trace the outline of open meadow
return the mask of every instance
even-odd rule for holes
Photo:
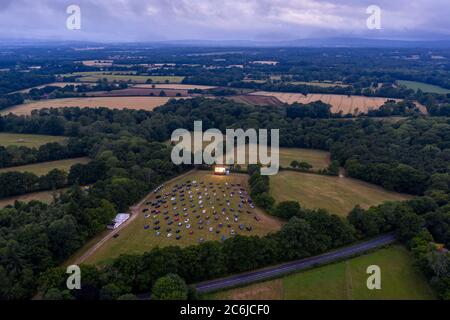
[[[113,109],[133,109],[137,110],[141,109],[150,111],[157,107],[163,105],[173,98],[167,97],[135,97],[112,97],[72,98],[58,99],[44,100],[22,104],[3,110],[0,114],[6,114],[13,113],[17,115],[29,115],[34,110],[39,110],[47,108],[56,108],[73,107],[90,108],[103,107]]]
[[[6,206],[10,205],[14,205],[15,201],[19,201],[28,203],[29,202],[35,200],[50,204],[53,201],[54,197],[61,193],[67,189],[58,189],[60,190],[50,191],[44,191],[40,192],[28,193],[23,195],[6,198],[0,199],[0,209]]]
[[[450,89],[443,88],[439,86],[429,84],[421,82],[402,80],[398,80],[397,82],[401,85],[403,85],[410,89],[417,91],[419,89],[423,92],[428,93],[432,93],[445,94],[450,93]]]
[[[330,155],[328,152],[319,150],[312,149],[294,148],[279,148],[279,152],[278,154],[280,165],[282,167],[290,167],[291,162],[295,160],[302,162],[307,162],[312,166],[314,170],[322,169],[328,167],[330,163]],[[250,155],[257,158],[259,163],[258,149],[251,149],[249,144],[244,146],[241,146],[235,149],[235,162],[237,159],[237,151],[245,151],[245,162],[249,164],[249,159]],[[277,156],[277,153],[270,153],[272,158]],[[225,161],[231,157],[228,154],[225,157]],[[242,168],[246,168],[248,165],[241,165]]]
[[[74,158],[55,161],[44,162],[28,165],[12,167],[4,168],[0,169],[0,173],[13,172],[15,171],[20,172],[30,172],[36,174],[37,176],[41,176],[46,174],[52,170],[57,169],[68,172],[73,165],[78,164],[86,164],[92,160],[84,156],[79,158]]]
[[[37,148],[45,144],[49,143],[56,142],[60,143],[66,141],[67,137],[59,136],[40,135],[34,134],[27,134],[5,133],[0,133],[0,146],[23,146],[31,148]]]
[[[249,235],[262,235],[279,230],[283,222],[266,214],[261,210],[253,206],[248,197],[248,176],[241,174],[232,174],[228,176],[218,176],[209,171],[194,171],[173,180],[162,188],[158,193],[150,193],[141,206],[135,212],[138,216],[128,225],[118,232],[119,237],[110,239],[95,251],[85,262],[91,264],[104,262],[126,253],[142,253],[157,246],[161,247],[175,245],[183,247],[210,240],[223,240],[235,234]],[[81,250],[90,249],[85,247]]]
[[[395,245],[390,247],[377,250],[373,252],[347,260],[286,276],[285,277],[206,295],[203,299],[218,300],[371,300],[390,299],[427,300],[436,299],[435,294],[420,271],[413,266],[414,261],[410,253],[403,246]],[[369,265],[378,265],[381,269],[381,290],[369,290],[366,285],[367,275],[366,270]]]
[[[292,200],[299,202],[302,207],[313,209],[322,208],[326,209],[331,213],[345,216],[358,204],[363,208],[368,208],[374,205],[380,204],[385,201],[401,201],[411,198],[409,195],[401,194],[383,189],[381,187],[358,180],[345,177],[326,176],[322,175],[288,171],[280,171],[278,174],[270,177],[270,185],[271,193],[277,202]]]

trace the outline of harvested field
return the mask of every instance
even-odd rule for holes
[[[283,104],[278,98],[270,96],[258,95],[237,95],[235,96],[227,97],[227,98],[236,102],[241,103],[252,105],[259,105],[276,106],[280,106]]]
[[[366,113],[370,110],[376,110],[388,100],[399,100],[397,99],[392,99],[376,97],[352,96],[328,94],[311,94],[305,95],[298,93],[292,93],[270,92],[259,91],[251,94],[253,95],[264,96],[270,96],[275,97],[284,103],[292,104],[295,103],[300,103],[305,104],[320,100],[325,103],[330,104],[332,107],[331,111],[334,113],[338,113],[342,112],[343,114]]]
[[[13,113],[19,115],[29,115],[34,110],[38,110],[48,108],[56,108],[73,107],[90,108],[103,107],[113,109],[140,109],[149,111],[166,103],[172,98],[169,97],[94,97],[90,98],[73,98],[61,99],[43,100],[19,105],[3,110],[0,114],[6,114]]]

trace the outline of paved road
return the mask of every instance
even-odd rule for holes
[[[382,246],[395,242],[395,238],[393,234],[387,234],[361,243],[317,256],[295,261],[272,267],[260,270],[216,280],[209,281],[197,284],[196,287],[199,293],[205,293],[237,286],[281,276],[295,271],[299,271],[313,267],[318,264],[323,264],[350,257],[370,250]]]

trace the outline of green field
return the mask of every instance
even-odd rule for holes
[[[217,300],[260,300],[264,299],[285,300],[386,300],[392,299],[425,300],[436,299],[435,294],[424,277],[413,265],[413,259],[410,253],[403,247],[399,245],[390,246],[355,258],[290,275],[282,278],[206,295],[204,299]],[[381,290],[369,290],[366,285],[368,275],[365,270],[371,265],[378,265],[381,270]]]
[[[445,94],[450,93],[450,90],[438,86],[425,83],[412,81],[402,80],[398,80],[397,82],[402,85],[406,86],[408,88],[416,91],[420,89],[424,92],[428,93],[432,93]]]
[[[291,162],[294,160],[300,161],[305,161],[312,165],[314,170],[325,168],[330,164],[330,154],[325,151],[311,149],[293,148],[279,148],[279,159],[281,167],[290,167]],[[248,144],[245,146],[246,162],[247,164],[249,160],[250,149]],[[243,146],[235,149],[239,150],[237,151],[242,151],[244,147]],[[250,154],[258,156],[257,151]],[[235,162],[237,155],[236,150],[235,155]],[[247,165],[240,165],[245,168]],[[229,158],[227,154],[225,160]]]
[[[2,208],[8,205],[12,205],[17,201],[25,202],[29,202],[33,200],[37,200],[46,203],[51,203],[53,200],[55,195],[64,191],[66,189],[59,189],[61,190],[53,191],[45,191],[41,192],[29,193],[23,195],[2,199],[0,199],[0,208]]]
[[[289,167],[292,161],[296,160],[301,162],[304,161],[312,165],[314,170],[321,169],[328,167],[330,163],[330,156],[329,152],[318,150],[311,149],[291,148],[280,148],[279,156],[280,158],[280,165],[283,167]]]
[[[78,164],[86,164],[92,160],[86,157],[82,157],[78,158],[67,159],[55,161],[45,162],[28,165],[20,166],[5,168],[0,169],[0,173],[3,173],[16,171],[21,172],[30,172],[40,176],[44,175],[54,169],[59,169],[68,172],[73,165]]]
[[[174,224],[168,225],[161,214],[155,217],[149,212],[150,216],[146,218],[143,209],[147,208],[152,209],[151,205],[146,205],[145,202],[155,200],[156,195],[151,193],[142,205],[133,212],[138,216],[127,226],[118,232],[120,237],[110,239],[90,256],[85,263],[101,263],[126,253],[142,253],[157,246],[161,247],[172,245],[185,246],[199,243],[200,237],[206,241],[211,240],[221,240],[222,236],[230,237],[232,229],[236,234],[251,235],[262,235],[279,229],[282,225],[279,220],[267,215],[258,208],[252,209],[246,204],[239,216],[239,222],[234,222],[231,213],[222,214],[222,209],[226,208],[225,199],[230,201],[230,208],[237,209],[239,202],[239,196],[230,197],[227,193],[234,189],[230,184],[240,184],[242,188],[247,190],[248,176],[243,174],[233,174],[229,176],[216,176],[208,171],[193,171],[184,176],[175,179],[165,186],[161,192],[162,196],[169,191],[177,184],[181,184],[190,181],[204,182],[207,186],[211,181],[216,189],[218,183],[224,188],[225,198],[218,188],[216,196],[207,201],[204,197],[206,214],[211,214],[211,224],[207,225],[207,219],[202,216],[200,219],[205,219],[204,229],[200,230],[195,215],[191,210],[197,210],[198,214],[202,210],[196,200],[192,202],[195,206],[191,209],[189,201],[185,208],[189,208],[184,216],[181,202],[178,206],[176,210],[168,197],[167,208],[160,207],[161,212],[167,209],[170,217],[175,212],[180,212],[179,223],[186,219],[191,219],[188,223],[192,224],[192,228],[188,230],[184,226],[178,227],[175,219]],[[161,234],[158,236],[153,228],[155,219],[160,220]],[[175,240],[175,232],[176,228],[180,229],[181,240]],[[239,224],[253,227],[251,231],[239,229]],[[168,227],[172,228],[173,236],[168,239],[166,231]],[[219,233],[215,232],[219,223],[224,223]],[[217,211],[218,220],[213,219],[213,208]],[[254,220],[255,214],[262,219],[259,221]],[[209,232],[209,227],[214,227],[214,232]],[[144,225],[149,225],[150,229],[144,229]],[[86,251],[90,247],[85,247],[80,251]],[[214,188],[209,187],[210,194]],[[230,189],[225,187],[227,182]],[[195,193],[200,192],[195,189]],[[189,234],[190,230],[194,234]],[[229,216],[230,220],[225,219]]]
[[[73,76],[81,76],[81,78],[78,78],[77,81],[84,82],[96,82],[100,79],[106,79],[110,82],[115,81],[124,81],[126,82],[131,81],[140,84],[146,83],[148,79],[152,79],[152,83],[158,84],[165,83],[181,83],[185,77],[179,76],[141,76],[135,75],[117,74],[117,72],[80,72],[78,73],[69,74],[61,75],[66,77]]]
[[[338,177],[287,171],[280,171],[278,174],[270,177],[270,184],[272,196],[276,199],[277,202],[292,200],[299,201],[302,207],[313,209],[318,208],[323,208],[329,210],[329,212],[344,216],[358,204],[364,208],[379,204],[385,201],[399,201],[408,199],[410,196],[389,191],[382,188],[362,181],[344,177]]]
[[[312,165],[314,170],[322,169],[328,167],[330,163],[330,153],[325,151],[313,149],[293,148],[279,148],[279,155],[280,165],[283,167],[290,167],[291,161],[296,160],[300,162],[305,161]],[[237,151],[244,151],[247,164],[249,160],[250,149],[250,145],[248,144],[244,146],[236,147],[234,155],[235,161],[237,160]],[[212,142],[207,141],[202,144],[203,149]],[[191,132],[191,141],[192,147],[194,147],[193,132]],[[256,153],[252,151],[252,155],[258,157],[258,150],[256,150]],[[227,154],[224,159],[224,162],[231,157]],[[164,143],[171,144],[170,139]],[[245,169],[246,165],[240,165]]]
[[[37,148],[47,143],[56,142],[62,142],[66,140],[66,137],[58,136],[39,135],[29,134],[4,133],[3,133],[0,133],[0,146],[9,146],[13,145],[18,146],[23,146],[31,148]]]

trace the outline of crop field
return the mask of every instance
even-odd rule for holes
[[[419,89],[424,92],[428,93],[432,93],[445,94],[450,93],[450,90],[438,86],[420,82],[413,81],[399,80],[397,82],[402,85],[406,86],[408,88],[416,91]]]
[[[103,107],[113,109],[140,109],[149,111],[166,103],[172,98],[169,97],[94,97],[90,98],[74,98],[58,99],[44,100],[22,104],[3,110],[0,114],[6,114],[13,113],[17,115],[29,115],[34,110],[39,110],[47,108],[56,108],[73,107],[90,108]]]
[[[266,300],[270,299],[277,300],[378,300],[387,299],[426,300],[437,299],[435,294],[420,271],[413,266],[414,261],[410,253],[403,247],[399,245],[390,246],[355,258],[286,276],[282,278],[254,284],[247,286],[206,295],[204,299],[217,300]],[[381,290],[369,290],[366,285],[367,275],[366,270],[369,265],[378,265],[381,269]]]
[[[208,171],[193,171],[185,175],[174,179],[157,193],[151,193],[136,212],[137,216],[132,222],[119,232],[119,236],[109,240],[94,252],[85,262],[90,263],[100,263],[126,253],[142,253],[158,246],[178,245],[182,247],[199,243],[210,240],[223,240],[236,234],[249,235],[263,235],[281,228],[282,223],[277,219],[267,215],[251,203],[248,194],[248,175],[236,174],[229,176],[217,176]]]
[[[62,190],[50,191],[45,191],[41,192],[29,193],[23,195],[0,199],[0,208],[2,208],[9,205],[14,205],[15,201],[19,201],[28,203],[29,202],[35,200],[40,201],[46,203],[52,203],[54,196],[64,191],[66,189],[60,189]]]
[[[61,136],[53,136],[43,135],[27,134],[5,133],[0,133],[0,146],[23,146],[31,148],[37,148],[45,144],[55,142],[59,143],[63,142],[68,138]]]
[[[343,114],[366,113],[370,110],[376,110],[385,103],[388,99],[386,98],[375,97],[353,96],[329,94],[311,94],[305,95],[298,93],[290,93],[268,92],[260,91],[251,94],[261,96],[272,96],[278,99],[284,103],[292,104],[293,103],[300,103],[305,104],[319,100],[332,106],[331,112],[336,113],[342,112]]]
[[[259,95],[250,95],[246,94],[248,95],[238,95],[227,97],[227,99],[232,100],[236,102],[250,105],[254,105],[273,106],[280,106],[284,104],[278,99],[276,97]]]
[[[272,196],[279,202],[291,200],[298,201],[302,207],[311,209],[322,208],[326,209],[331,213],[345,216],[358,204],[363,208],[368,208],[374,205],[380,204],[385,201],[400,201],[409,199],[411,196],[386,190],[380,187],[359,180],[343,177],[326,176],[315,174],[304,173],[288,171],[282,171],[275,175],[270,177],[270,184]]]
[[[28,165],[20,166],[5,168],[0,169],[0,173],[13,172],[15,171],[20,172],[30,172],[36,174],[37,176],[41,176],[46,174],[54,169],[59,169],[68,172],[73,165],[78,164],[86,164],[92,160],[86,157],[82,157],[78,158],[67,159],[55,161],[45,162]]]

